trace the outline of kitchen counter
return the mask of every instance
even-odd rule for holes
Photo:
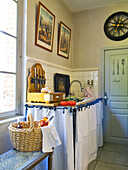
[[[76,105],[87,104],[88,103],[96,100],[96,98],[85,98],[83,101],[76,103]]]
[[[34,103],[26,102],[26,105],[32,106],[35,105],[33,106],[38,106],[51,107],[55,107],[59,106],[60,108],[60,102],[52,103],[46,104],[48,103],[36,103],[32,102]],[[76,107],[78,105],[84,104],[87,104],[88,103],[96,100],[96,98],[85,98],[83,101],[79,102],[76,103]],[[67,106],[65,107],[70,107],[68,106]],[[63,107],[63,106],[62,105],[62,107]],[[73,107],[74,107],[74,106],[73,105]]]
[[[40,102],[38,103],[36,102],[37,103],[33,102],[29,103],[31,102],[26,102],[26,105],[34,106],[32,105],[36,106],[40,106],[49,107],[59,106],[60,102],[52,103],[40,103]]]

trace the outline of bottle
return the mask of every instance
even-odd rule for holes
[[[17,127],[18,128],[23,128],[20,123],[19,121]]]
[[[41,127],[48,126],[49,122],[47,117],[43,117],[40,121],[38,127]]]

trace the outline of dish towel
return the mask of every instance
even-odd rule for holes
[[[41,127],[42,133],[42,150],[44,153],[47,152],[51,152],[53,151],[52,147],[53,148],[61,144],[61,141],[56,130],[55,126],[52,124],[51,124],[48,126]]]
[[[86,86],[88,87],[85,87],[85,97],[95,97],[90,86]]]

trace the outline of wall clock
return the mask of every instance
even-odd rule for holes
[[[108,17],[106,21],[105,22],[104,27],[104,31],[107,37],[112,40],[116,41],[120,41],[126,39],[128,36],[128,14],[127,12],[119,11],[121,12],[117,12]]]

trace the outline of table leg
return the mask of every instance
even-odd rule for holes
[[[50,154],[48,158],[48,170],[52,170],[52,154]]]

